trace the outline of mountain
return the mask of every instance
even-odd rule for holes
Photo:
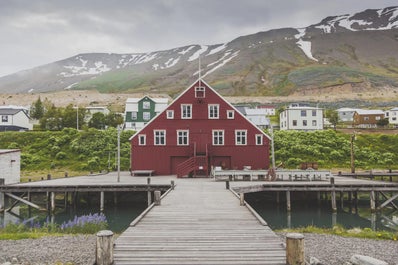
[[[351,89],[358,90],[385,87],[398,87],[398,6],[381,9],[369,9],[359,13],[327,17],[317,24],[311,25],[305,28],[282,28],[239,37],[227,43],[212,45],[190,45],[169,50],[130,54],[115,54],[95,53],[83,54],[0,78],[0,93],[12,93],[43,92],[70,89],[95,89],[101,92],[138,92],[167,93],[172,96],[198,78],[200,57],[201,76],[223,95],[259,95],[267,96],[284,95],[339,86],[347,86]]]

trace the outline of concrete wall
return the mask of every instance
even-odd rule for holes
[[[19,150],[4,149],[0,149],[0,178],[4,178],[5,180],[5,184],[19,183],[20,181],[20,171],[21,155],[21,151]]]

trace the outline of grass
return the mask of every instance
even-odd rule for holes
[[[375,231],[369,228],[362,228],[364,229],[358,228],[346,229],[339,225],[337,225],[332,228],[321,228],[313,226],[302,227],[298,228],[290,229],[285,229],[277,230],[277,232],[292,233],[290,232],[300,233],[304,233],[327,234],[340,236],[347,237],[363,238],[370,239],[385,240],[389,240],[398,241],[398,232],[383,231]]]

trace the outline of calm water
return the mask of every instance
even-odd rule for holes
[[[99,213],[99,197],[92,193],[86,196],[84,195],[80,197],[80,202],[76,207],[70,206],[65,209],[62,207],[57,207],[54,214],[49,216],[47,212],[39,211],[33,208],[29,209],[27,206],[15,207],[10,213],[0,214],[0,224],[5,224],[9,222],[13,222],[27,220],[32,218],[36,222],[42,223],[49,221],[57,224],[61,224],[70,220],[73,220],[75,216],[80,216],[90,214]],[[107,218],[109,229],[115,232],[121,232],[125,230],[133,220],[143,212],[147,206],[147,193],[119,194],[117,206],[113,201],[113,194],[105,193],[105,208],[104,213]],[[32,198],[35,203],[44,200],[43,196],[38,196]],[[63,205],[63,201],[59,201],[56,206]],[[92,199],[88,200],[88,196],[92,196]]]
[[[368,227],[374,230],[393,230],[398,231],[398,211],[386,211],[376,214],[371,214],[368,200],[362,200],[358,202],[357,210],[353,207],[349,207],[348,202],[344,202],[344,208],[338,207],[337,213],[332,213],[330,201],[323,201],[319,205],[316,199],[307,198],[306,200],[292,201],[291,206],[291,211],[289,214],[286,209],[286,202],[282,201],[278,205],[275,199],[271,196],[258,193],[254,193],[244,197],[248,202],[268,224],[271,228],[276,229],[304,227],[309,225],[326,228],[330,228],[337,224],[342,226],[348,229],[356,227],[364,228]]]
[[[365,200],[359,202],[357,212],[352,206],[351,210],[346,202],[344,208],[338,208],[338,212],[333,214],[331,208],[329,201],[324,201],[319,205],[315,199],[306,198],[306,200],[292,201],[292,211],[287,213],[286,208],[286,204],[283,200],[278,206],[273,195],[258,193],[253,193],[244,197],[248,202],[267,222],[271,228],[276,229],[300,227],[312,225],[319,227],[332,227],[337,224],[341,225],[347,228],[359,227],[363,228],[367,227],[377,230],[385,229],[390,230],[398,230],[398,212],[390,212],[386,211],[381,214],[371,214],[369,208],[369,202]],[[93,193],[80,196],[80,201],[75,210],[73,206],[66,209],[58,208],[53,216],[47,216],[47,212],[41,212],[34,209],[29,210],[26,206],[15,208],[12,213],[0,214],[0,224],[24,220],[31,218],[42,223],[47,220],[51,220],[58,224],[71,220],[76,216],[99,212],[99,196]],[[113,194],[105,194],[105,214],[109,224],[109,229],[115,232],[121,232],[125,230],[133,220],[145,210],[147,203],[147,194],[145,193],[121,194],[118,198],[118,203],[116,206],[113,201]],[[43,198],[37,197],[36,200],[43,200]],[[58,204],[64,204],[60,200]]]

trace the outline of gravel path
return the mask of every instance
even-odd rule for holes
[[[40,239],[8,240],[0,241],[0,264],[19,264],[30,265],[55,264],[59,265],[66,264],[94,264],[95,258],[95,244],[96,240],[95,236],[77,235],[70,235],[59,237],[45,237]],[[391,265],[398,265],[398,241],[375,240],[341,237],[332,235],[304,234],[305,238],[305,251],[307,259],[314,256],[326,265],[341,265],[348,261],[352,255],[359,254],[373,257],[387,262]],[[284,239],[285,234],[277,234]]]

